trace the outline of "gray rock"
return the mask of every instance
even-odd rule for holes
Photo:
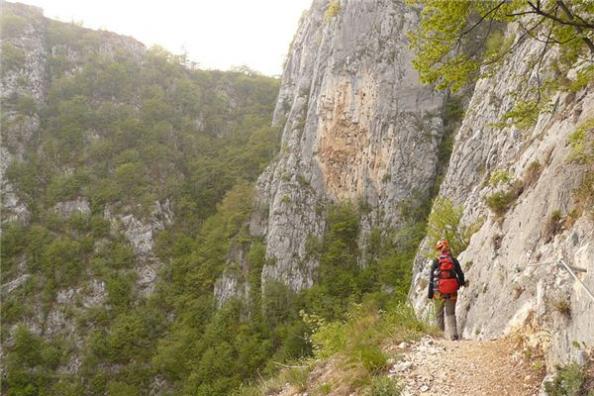
[[[373,225],[396,226],[401,223],[397,206],[402,200],[412,198],[415,192],[427,193],[435,178],[438,146],[443,132],[440,114],[443,98],[427,87],[421,85],[411,63],[412,56],[407,45],[406,33],[418,22],[416,13],[399,1],[343,1],[338,16],[327,18],[324,14],[328,1],[316,0],[301,22],[292,44],[284,69],[274,120],[278,124],[284,124],[281,153],[258,180],[257,209],[250,223],[251,233],[265,237],[268,261],[262,272],[263,285],[268,279],[280,280],[295,291],[312,286],[318,261],[306,251],[307,238],[321,238],[324,230],[324,207],[330,202],[342,201],[367,202],[374,210],[364,221],[363,228],[367,233]]]
[[[89,203],[87,199],[78,197],[76,200],[61,202],[57,203],[54,207],[54,211],[61,215],[62,217],[66,218],[71,216],[74,214],[79,214],[87,216],[90,215],[91,211]]]
[[[588,269],[587,273],[580,275],[585,283],[594,288],[594,227],[586,215],[567,225],[553,238],[546,235],[545,226],[554,211],[559,210],[562,216],[568,216],[574,205],[572,193],[580,181],[585,169],[569,161],[568,137],[580,123],[594,116],[594,93],[590,86],[571,100],[560,93],[553,97],[558,104],[553,112],[543,111],[532,129],[518,133],[513,127],[498,129],[493,125],[527,93],[520,83],[524,79],[534,80],[536,75],[532,60],[542,49],[542,43],[526,39],[493,77],[479,80],[456,138],[451,160],[440,193],[463,207],[463,223],[471,224],[481,217],[488,219],[471,239],[468,248],[458,256],[463,266],[470,260],[474,264],[465,272],[471,286],[461,290],[457,308],[458,324],[464,338],[487,339],[510,334],[519,334],[536,347],[545,350],[548,367],[579,359],[579,349],[571,346],[574,341],[594,347],[594,304],[574,280],[556,265],[561,257],[574,266]],[[496,220],[485,204],[485,198],[495,190],[485,182],[493,170],[506,169],[518,180],[524,180],[527,170],[535,160],[542,165],[542,171],[524,190],[501,221]],[[427,261],[424,257],[425,240],[416,259],[410,297],[417,314],[428,319],[430,308],[426,295]],[[566,313],[559,312],[559,301],[567,301]],[[510,24],[508,34],[513,34],[518,27]],[[498,244],[492,243],[497,236]]]

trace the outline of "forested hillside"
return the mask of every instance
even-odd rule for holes
[[[278,150],[279,130],[270,126],[279,81],[249,72],[203,71],[159,48],[146,49],[133,39],[45,19],[36,8],[2,2],[2,165],[3,174],[2,249],[2,302],[3,394],[16,395],[52,394],[146,394],[150,388],[160,388],[165,380],[175,390],[178,381],[192,380],[176,365],[183,365],[184,357],[198,363],[208,347],[221,344],[212,337],[238,336],[233,352],[257,342],[216,328],[220,322],[240,326],[231,309],[215,317],[211,286],[225,260],[229,240],[240,237],[241,221],[250,208],[251,183]],[[243,359],[255,359],[232,371],[225,389],[230,389],[266,357],[241,351]],[[168,335],[189,320],[185,339],[178,342],[201,344],[172,357]],[[213,381],[220,376],[213,361],[205,366],[214,373],[204,376],[203,382]],[[218,364],[228,370],[224,355],[218,355]]]
[[[594,116],[592,3],[552,1],[315,0],[300,21],[279,81],[242,68],[235,72],[203,71],[183,55],[174,55],[158,47],[148,49],[133,38],[46,19],[39,8],[1,1],[1,257],[1,395],[298,395],[394,395],[428,391],[428,379],[415,374],[427,367],[437,376],[443,374],[438,364],[428,359],[455,356],[464,368],[494,357],[483,369],[490,379],[479,383],[484,392],[500,392],[491,382],[513,376],[505,390],[527,381],[526,394],[549,387],[556,396],[569,387],[585,389],[592,380],[593,305],[579,284],[556,264],[562,259],[580,268],[579,280],[592,283]],[[471,283],[458,292],[458,333],[473,343],[414,341],[425,334],[439,334],[429,326],[433,305],[427,298],[428,274],[436,240],[446,237]],[[442,376],[443,382],[457,395],[461,388]],[[511,361],[516,372],[496,370]],[[468,394],[479,394],[467,383]]]
[[[306,255],[321,263],[312,288],[296,291],[281,281],[267,280],[264,288],[263,268],[276,260],[266,254],[265,239],[250,232],[250,218],[263,210],[255,206],[254,180],[279,151],[279,128],[270,126],[279,82],[250,72],[201,71],[183,58],[157,48],[146,49],[134,39],[45,19],[39,9],[2,2],[2,119],[3,127],[2,298],[3,392],[9,395],[100,395],[171,394],[222,395],[244,388],[247,383],[277,372],[283,364],[311,355],[314,344],[309,336],[323,325],[348,318],[355,303],[363,302],[367,310],[397,306],[405,299],[410,277],[410,265],[423,232],[423,222],[430,201],[403,203],[400,230],[376,227],[366,231],[360,219],[370,213],[366,202],[320,203],[316,209],[325,219],[323,235],[309,237]],[[387,359],[378,346],[363,339],[351,352],[362,371],[357,380],[365,382]],[[235,279],[245,293],[229,290],[228,279]],[[409,310],[401,309],[403,317],[414,324]],[[364,253],[366,266],[359,265]]]

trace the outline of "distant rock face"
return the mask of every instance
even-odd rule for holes
[[[519,331],[524,335],[535,340],[546,350],[549,365],[582,359],[583,348],[573,347],[572,342],[594,347],[594,303],[572,277],[557,265],[560,259],[589,271],[578,276],[594,289],[594,223],[584,215],[570,221],[570,214],[575,205],[572,192],[581,182],[584,168],[569,161],[570,149],[567,137],[583,122],[594,117],[594,93],[591,86],[575,94],[559,93],[552,98],[553,111],[540,113],[536,125],[525,132],[510,127],[499,129],[493,126],[523,96],[521,81],[526,78],[535,84],[536,72],[533,61],[542,52],[542,43],[526,39],[515,51],[493,77],[478,81],[456,140],[446,177],[441,187],[441,194],[464,208],[463,222],[469,224],[482,217],[487,220],[472,238],[468,247],[459,257],[470,283],[461,293],[457,310],[459,328],[465,338],[489,339]],[[517,180],[523,181],[523,191],[501,220],[497,220],[485,205],[485,197],[494,191],[488,182],[490,174],[496,170],[506,170]],[[428,263],[419,253],[414,269],[415,275],[410,295],[417,312],[424,317],[429,316],[430,308],[426,295]],[[556,234],[546,230],[554,216],[560,216],[564,224]],[[512,34],[517,27],[511,25],[508,34]]]
[[[137,258],[137,266],[136,271],[138,275],[137,285],[142,295],[149,295],[153,292],[156,285],[158,272],[161,266],[161,263],[153,251],[154,247],[154,238],[157,232],[172,224],[173,222],[173,210],[172,212],[170,201],[168,200],[162,202],[156,201],[148,218],[139,218],[131,213],[131,208],[125,208],[118,210],[114,210],[111,206],[107,205],[104,211],[104,218],[110,222],[111,228],[113,230],[121,231],[131,245]]]
[[[4,52],[11,51],[23,57],[18,61],[24,63],[24,67],[11,67],[7,60],[3,61],[2,74],[0,81],[0,98],[4,104],[19,96],[25,96],[31,99],[35,106],[26,114],[12,110],[9,106],[4,105],[2,109],[2,146],[0,150],[0,184],[2,191],[2,199],[3,221],[15,221],[26,224],[31,216],[26,204],[16,195],[14,186],[6,180],[5,173],[10,163],[14,160],[22,160],[27,146],[39,128],[39,116],[37,110],[45,102],[47,79],[46,71],[47,63],[47,49],[44,40],[47,22],[39,8],[1,2],[0,6],[4,9],[9,6],[14,14],[22,17],[22,25],[17,26],[21,33],[17,37],[9,39],[2,37],[2,48]],[[0,55],[6,58],[9,56],[5,53]]]
[[[3,26],[3,29],[19,29],[6,37],[2,37],[2,51],[11,51],[16,55],[12,57],[20,63],[12,66],[3,59],[0,83],[0,95],[2,102],[2,145],[0,149],[0,185],[2,192],[2,225],[13,222],[28,224],[31,218],[31,211],[16,187],[7,178],[6,174],[11,164],[27,161],[30,154],[37,151],[37,136],[42,133],[39,112],[46,104],[48,94],[47,89],[50,79],[49,71],[52,55],[65,53],[72,68],[65,73],[75,72],[90,54],[83,50],[62,45],[53,45],[49,37],[49,23],[59,23],[45,18],[41,9],[22,4],[0,1],[0,6],[13,22],[11,26]],[[154,289],[160,264],[152,251],[154,233],[173,222],[173,214],[170,201],[156,202],[150,214],[142,219],[134,217],[128,207],[111,210],[107,219],[114,219],[112,231],[121,226],[124,234],[133,246],[137,259],[136,270],[138,274],[137,285],[141,295],[149,295]],[[58,290],[56,303],[49,312],[44,313],[40,304],[33,307],[31,316],[24,323],[32,332],[46,336],[63,335],[72,338],[78,347],[82,348],[83,342],[79,333],[80,328],[70,312],[76,305],[84,309],[105,305],[107,292],[105,282],[92,278],[82,285]],[[141,43],[131,38],[108,32],[97,32],[101,37],[100,55],[113,57],[119,51],[124,51],[140,59],[146,49]],[[61,217],[66,218],[76,215],[91,216],[91,207],[88,198],[79,197],[74,199],[57,203],[49,209]],[[24,256],[15,279],[2,285],[1,292],[4,297],[16,292],[33,277]],[[80,355],[74,354],[74,360],[64,369],[69,373],[75,373],[80,365]],[[9,339],[16,326],[6,332]],[[19,101],[29,104],[24,110]],[[64,169],[67,175],[73,169]],[[80,33],[88,31],[81,27]],[[0,55],[7,58],[6,52]]]
[[[90,215],[91,211],[89,203],[87,199],[83,198],[78,198],[74,200],[62,202],[57,203],[54,207],[54,211],[60,215],[65,218],[69,217],[75,214],[86,215],[84,216]]]
[[[81,62],[89,55],[78,49],[57,45],[51,45],[48,35],[48,24],[52,22],[44,17],[42,9],[22,4],[0,1],[3,12],[10,15],[3,29],[15,30],[10,36],[2,38],[2,50],[9,53],[1,54],[12,61],[4,60],[0,81],[0,97],[2,101],[2,147],[0,147],[0,185],[2,189],[2,223],[15,221],[26,224],[30,217],[30,211],[25,202],[19,197],[15,188],[6,178],[6,171],[12,162],[25,160],[25,152],[32,150],[30,146],[39,132],[40,124],[39,111],[46,102],[49,79],[50,57],[58,52],[68,53],[68,59],[76,70],[77,62]],[[100,32],[104,39],[100,51],[101,55],[112,56],[119,50],[124,50],[131,54],[140,56],[145,50],[144,46],[134,39],[107,32]],[[59,203],[54,210],[65,216],[69,216],[72,209],[86,213],[90,211],[88,207],[72,201],[68,203]],[[18,101],[30,102],[26,110],[21,109]]]
[[[443,132],[441,116],[442,97],[419,83],[417,74],[412,68],[406,33],[418,22],[415,12],[398,1],[342,1],[336,16],[326,11],[330,2],[316,0],[301,22],[291,47],[284,71],[273,122],[284,123],[281,154],[259,179],[257,208],[251,222],[251,233],[265,237],[269,264],[263,268],[263,283],[268,279],[280,280],[295,290],[311,287],[317,262],[307,256],[305,246],[309,236],[321,237],[324,229],[324,205],[329,202],[345,201],[364,202],[375,209],[364,221],[364,230],[372,221],[378,225],[395,226],[399,221],[397,206],[403,200],[427,192],[433,183],[436,173],[437,151]]]

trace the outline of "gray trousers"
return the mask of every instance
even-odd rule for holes
[[[454,298],[447,299],[435,298],[435,311],[437,324],[440,330],[444,331],[445,337],[450,340],[458,339],[457,326],[455,313],[456,299]]]

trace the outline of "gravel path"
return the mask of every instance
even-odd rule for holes
[[[506,339],[490,341],[454,341],[438,340],[428,337],[411,346],[402,343],[399,347],[404,356],[397,361],[390,370],[390,375],[397,377],[406,385],[401,396],[448,396],[452,395],[493,396],[527,396],[538,395],[543,373],[535,362],[524,359],[521,351],[517,350],[511,341]]]

